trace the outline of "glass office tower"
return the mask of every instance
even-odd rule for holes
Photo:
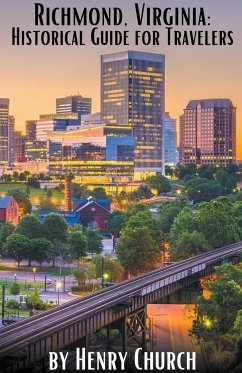
[[[163,167],[162,156],[162,119],[164,111],[165,71],[165,55],[149,53],[130,51],[116,53],[101,56],[101,108],[102,122],[115,126],[129,126],[134,129],[135,145],[135,171],[138,173],[144,173],[161,172]]]
[[[56,113],[58,114],[77,113],[78,115],[79,120],[81,121],[81,117],[82,115],[86,115],[91,113],[92,103],[92,99],[83,97],[80,95],[76,95],[74,96],[70,96],[62,98],[57,98],[56,101]]]
[[[9,151],[8,147],[9,129],[9,99],[4,98],[0,98],[0,162],[8,163],[8,157]]]

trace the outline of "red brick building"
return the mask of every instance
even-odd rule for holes
[[[78,207],[78,202],[74,200],[74,206],[75,212],[79,214],[81,222],[84,227],[88,227],[92,229],[98,229],[104,234],[110,232],[109,225],[109,221],[111,216],[110,205],[110,200],[96,200],[92,197],[89,197],[85,202],[82,200]]]
[[[19,218],[18,205],[14,198],[11,196],[7,196],[1,197],[0,195],[0,223],[9,222],[17,226]]]

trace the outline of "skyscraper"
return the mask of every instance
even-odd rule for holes
[[[164,138],[165,158],[165,163],[166,165],[175,166],[178,161],[177,139],[176,122],[176,120],[170,117],[169,113],[165,113],[163,117],[163,128]]]
[[[70,96],[62,98],[57,98],[56,101],[56,113],[59,114],[73,113],[77,113],[78,115],[79,120],[81,121],[81,117],[82,115],[86,115],[91,113],[92,103],[92,99],[83,97],[80,95],[76,95],[74,96]]]
[[[4,162],[4,163],[8,162],[8,158],[9,152],[8,146],[9,126],[9,99],[4,98],[0,98],[0,162]]]
[[[162,171],[162,118],[164,111],[165,73],[165,59],[164,55],[159,54],[131,51],[127,51],[101,56],[101,108],[102,122],[116,126],[129,126],[134,128],[135,144],[135,166],[136,178],[142,178],[142,173],[152,173]]]
[[[15,117],[13,116],[9,116],[8,121],[8,161],[9,165],[12,165],[15,159]]]
[[[236,109],[230,99],[206,99],[204,100],[194,100],[190,101],[180,119],[180,162],[184,164],[192,163],[201,164],[208,164],[223,165],[235,162],[236,158]]]

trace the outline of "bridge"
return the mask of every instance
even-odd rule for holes
[[[19,371],[37,362],[42,361],[44,366],[46,357],[50,351],[58,351],[82,346],[89,350],[89,335],[107,327],[107,339],[109,339],[109,330],[113,328],[119,329],[122,340],[122,349],[124,353],[128,342],[139,335],[141,344],[145,350],[146,344],[146,305],[155,303],[189,285],[214,272],[214,266],[221,265],[227,262],[237,263],[241,261],[242,241],[197,256],[148,273],[112,286],[87,296],[73,300],[56,308],[42,313],[4,328],[0,330],[0,363],[1,371],[6,372]]]

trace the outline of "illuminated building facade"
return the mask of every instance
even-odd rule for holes
[[[138,174],[162,171],[162,118],[164,110],[165,70],[165,55],[149,53],[130,51],[103,55],[101,58],[101,109],[102,121],[110,125],[119,126],[128,126],[134,129],[135,145],[134,157],[135,171]]]
[[[26,136],[23,135],[21,131],[15,131],[14,136],[14,160],[17,162],[25,162],[26,160],[25,152],[26,150]]]
[[[86,115],[91,113],[92,105],[92,99],[83,97],[80,95],[73,95],[75,96],[70,96],[62,98],[57,98],[56,101],[56,113],[58,114],[77,113],[79,121],[81,121],[81,119],[82,115]]]
[[[13,116],[9,116],[8,121],[8,164],[11,165],[12,165],[15,159],[15,121],[15,117]]]
[[[9,135],[9,99],[4,98],[0,98],[0,162],[5,163],[9,162],[8,161],[9,155],[8,141]]]
[[[176,124],[176,120],[170,117],[169,113],[165,113],[163,119],[164,144],[164,152],[165,165],[168,165],[172,167],[176,165],[178,162],[177,138]]]
[[[68,114],[52,114],[40,115],[40,119],[37,121],[36,130],[36,140],[41,141],[47,141],[47,133],[53,131],[64,131],[66,130],[68,126],[75,126],[79,124],[78,114],[70,113],[66,113]]]
[[[114,125],[110,127],[103,124],[84,125],[78,130],[74,131],[56,132],[52,132],[48,134],[49,174],[51,175],[73,173],[80,182],[95,186],[122,183],[128,183],[133,181],[134,163],[134,140],[132,128],[127,126],[122,128],[118,127],[116,133]]]
[[[194,100],[190,101],[180,119],[180,162],[186,165],[190,163],[203,164],[225,165],[236,161],[236,109],[230,99],[207,99],[205,100]]]

